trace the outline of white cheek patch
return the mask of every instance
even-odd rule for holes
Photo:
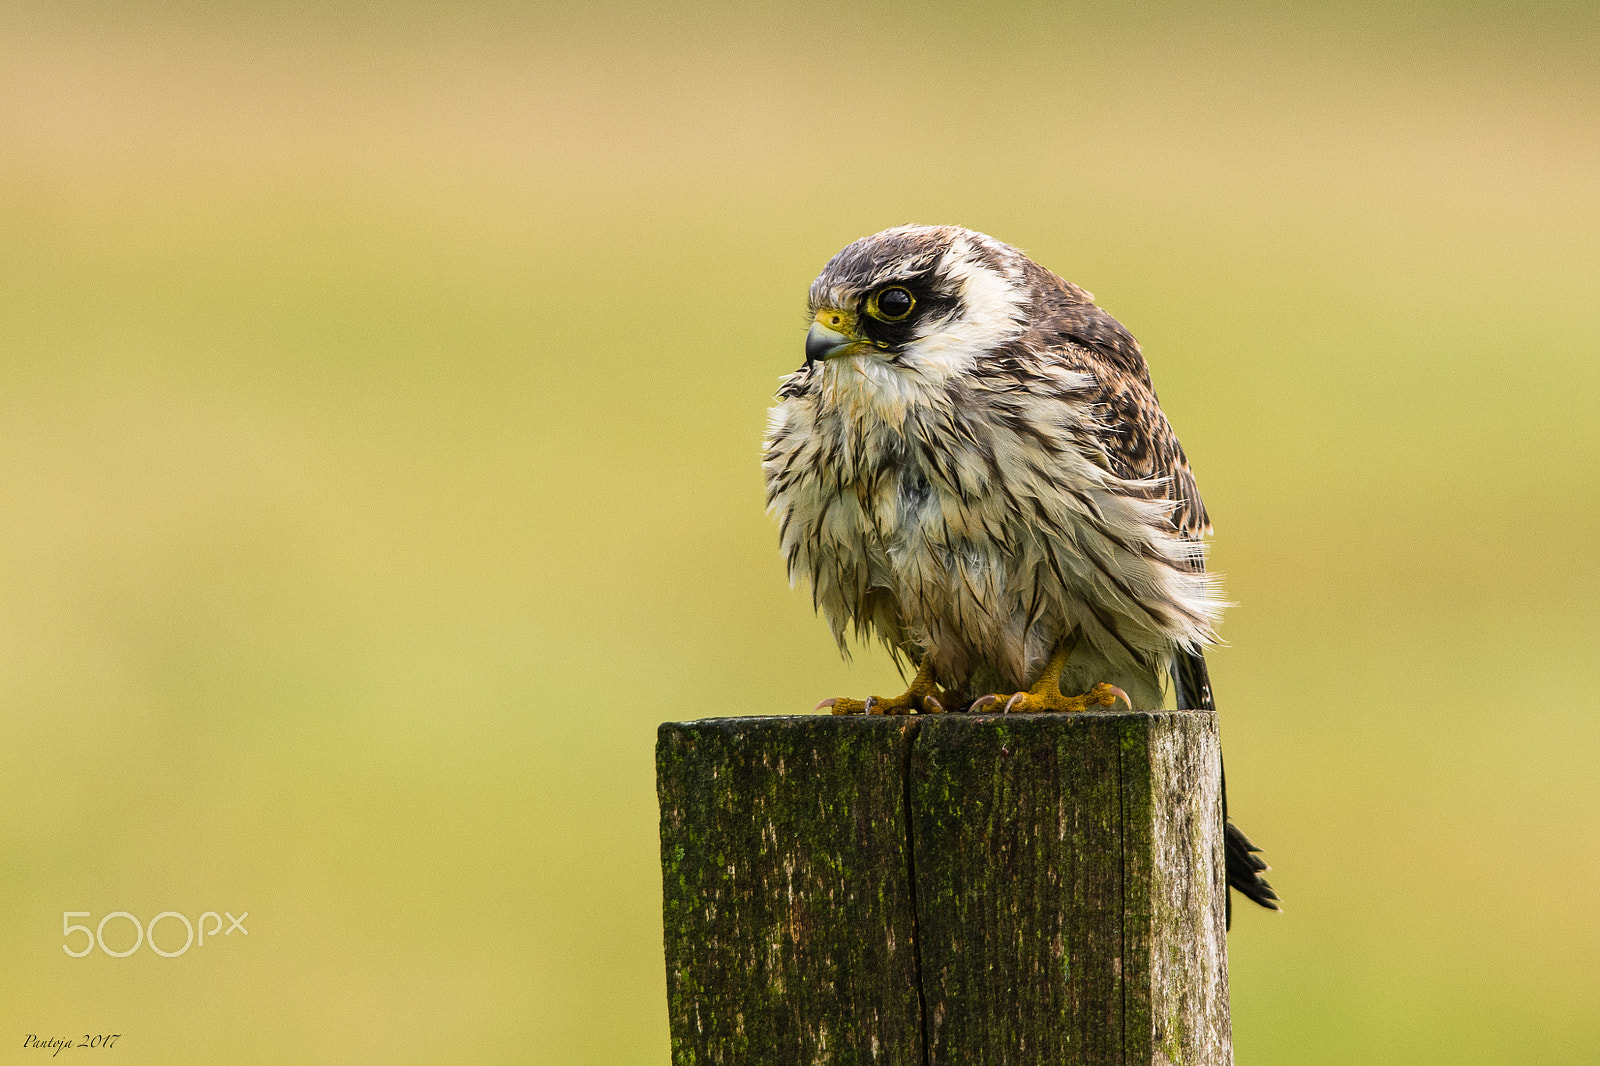
[[[1022,289],[993,268],[971,258],[972,245],[964,239],[954,242],[938,272],[958,286],[962,313],[953,320],[934,322],[934,331],[905,347],[904,362],[929,377],[943,381],[969,370],[978,358],[1010,341],[1023,331]]]

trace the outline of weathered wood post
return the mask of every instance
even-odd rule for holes
[[[1225,948],[1220,759],[1213,713],[1178,711],[1028,715],[724,718],[661,725],[658,752],[668,1003],[675,1065],[865,1063],[922,1066],[973,1064],[1232,1064]]]

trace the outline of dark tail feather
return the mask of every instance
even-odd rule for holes
[[[1222,800],[1225,825],[1225,863],[1228,886],[1264,908],[1279,910],[1279,898],[1271,886],[1260,874],[1270,868],[1259,856],[1260,850],[1228,819],[1225,773],[1224,769],[1222,784]],[[1178,708],[1216,711],[1203,652],[1179,650],[1172,670]],[[1231,892],[1226,901],[1226,922],[1231,927]]]

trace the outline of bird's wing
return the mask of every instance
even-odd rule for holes
[[[1091,378],[1095,384],[1091,401],[1098,412],[1101,430],[1098,441],[1109,471],[1121,478],[1148,483],[1146,498],[1172,500],[1171,522],[1176,531],[1186,539],[1199,540],[1211,532],[1209,519],[1184,451],[1160,407],[1145,360],[1135,338],[1114,318],[1094,304],[1086,292],[1056,277],[1062,289],[1050,295],[1051,312],[1020,340],[1045,358]],[[1204,568],[1197,556],[1195,566]]]

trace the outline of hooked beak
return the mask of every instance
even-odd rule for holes
[[[840,356],[857,354],[868,346],[857,333],[854,312],[824,306],[816,312],[806,340],[806,358],[808,363]]]
[[[812,362],[825,359],[840,353],[856,343],[852,338],[818,322],[814,322],[807,334],[805,349],[807,362]]]

